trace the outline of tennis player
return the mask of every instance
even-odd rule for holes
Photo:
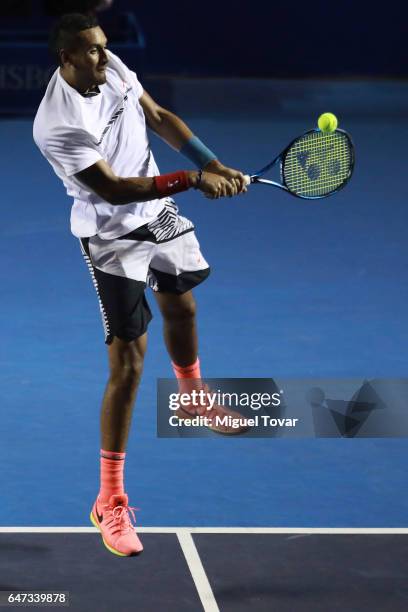
[[[164,339],[181,389],[185,390],[189,380],[200,378],[194,299],[191,290],[209,276],[209,265],[201,253],[192,222],[180,215],[172,197],[176,193],[194,189],[211,199],[237,195],[246,191],[244,174],[227,167],[197,138],[180,118],[157,104],[142,87],[135,74],[116,56],[107,50],[107,40],[95,17],[69,13],[59,20],[50,36],[51,47],[58,59],[59,67],[52,76],[34,122],[33,139],[74,200],[71,212],[71,231],[78,238],[98,296],[109,358],[110,374],[103,400],[101,414],[101,487],[91,513],[91,521],[100,529],[105,546],[116,555],[128,556],[140,553],[144,549],[133,527],[134,509],[129,506],[123,478],[126,448],[133,406],[142,371],[147,339],[147,326],[152,317],[145,295],[146,286],[153,288],[164,322]],[[160,176],[149,144],[146,125],[199,168],[195,171],[181,170]],[[221,433],[239,433],[243,430],[216,425],[215,416],[229,414],[237,418],[239,414],[217,406],[207,414],[212,429]],[[186,415],[190,417],[196,411],[187,409]]]

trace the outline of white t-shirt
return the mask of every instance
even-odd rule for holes
[[[122,177],[135,177],[154,176],[159,174],[148,140],[144,112],[139,102],[143,89],[134,72],[128,69],[118,57],[109,51],[109,61],[106,72],[107,82],[99,86],[100,94],[90,97],[84,97],[63,79],[58,68],[52,76],[35,118],[33,132],[35,142],[65,186],[68,194],[74,198],[71,214],[71,230],[76,237],[89,237],[97,234],[104,239],[117,238],[155,219],[164,207],[164,200],[157,199],[145,202],[136,202],[125,205],[111,205],[76,179],[74,175],[102,159],[108,163],[116,175]]]

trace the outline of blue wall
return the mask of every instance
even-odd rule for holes
[[[217,0],[213,3],[178,0],[174,3],[163,0],[132,2],[128,0],[116,0],[115,8],[132,7],[141,21],[147,37],[148,47],[147,62],[152,71],[215,75],[288,77],[293,76],[348,76],[352,75],[383,76],[408,76],[406,49],[408,14],[406,3],[388,2],[380,12],[374,3],[345,0],[338,2],[322,0],[259,3],[246,1]]]

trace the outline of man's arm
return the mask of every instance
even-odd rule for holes
[[[116,175],[106,161],[101,160],[75,175],[78,180],[104,200],[113,205],[122,205],[134,202],[143,202],[166,196],[158,190],[155,177],[120,177]],[[227,180],[215,174],[207,172],[200,179],[198,171],[186,171],[186,186],[184,190],[192,187],[197,188],[211,199],[233,194],[231,185]]]
[[[106,161],[100,160],[91,166],[80,172],[75,175],[78,180],[103,199],[111,204],[117,205],[126,204],[135,201],[141,202],[156,199],[158,196],[153,177],[139,178],[131,178],[123,179],[115,175],[111,168]]]
[[[146,119],[147,125],[168,144],[178,152],[183,146],[193,135],[192,131],[188,127],[180,118],[168,110],[158,105],[145,90],[143,94],[140,98],[139,101],[143,109]]]
[[[156,103],[145,90],[139,101],[144,111],[147,123],[150,128],[168,144],[179,153],[194,136],[192,132],[186,124],[175,114]],[[211,159],[205,164],[204,169],[208,172],[214,173],[227,179],[233,187],[233,196],[237,193],[246,191],[246,183],[243,173],[225,166],[217,159]]]

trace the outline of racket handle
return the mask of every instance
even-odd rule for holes
[[[245,183],[246,185],[250,185],[251,181],[251,179],[249,175],[244,175]]]

